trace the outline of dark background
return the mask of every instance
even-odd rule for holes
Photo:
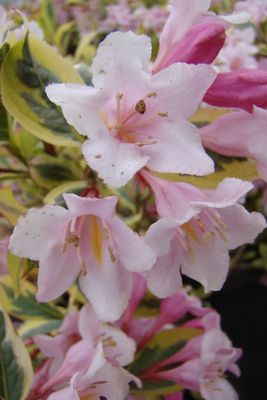
[[[235,388],[239,395],[239,400],[267,400],[267,273],[263,270],[249,269],[247,270],[238,270],[231,272],[223,288],[220,292],[213,293],[208,299],[211,305],[220,313],[221,317],[222,328],[227,334],[235,346],[243,349],[243,354],[238,364],[241,370],[241,377],[237,379],[234,376],[229,379]],[[191,400],[192,398],[188,392],[185,397],[185,400]]]

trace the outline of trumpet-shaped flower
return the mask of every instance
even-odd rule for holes
[[[225,334],[219,329],[214,328],[207,331],[201,336],[193,339],[187,344],[187,354],[188,360],[176,368],[171,369],[153,374],[158,379],[164,379],[178,383],[189,389],[199,391],[205,400],[237,400],[237,394],[233,388],[224,377],[227,370],[239,376],[239,368],[235,363],[240,358],[241,350],[232,346],[232,344]],[[181,353],[184,352],[182,348]],[[190,346],[192,351],[190,352]]]
[[[94,87],[71,84],[53,84],[48,86],[46,90],[49,99],[61,107],[67,121],[81,133],[90,137],[83,145],[83,153],[88,163],[108,185],[118,187],[127,183],[137,171],[146,165],[152,170],[164,172],[176,172],[200,175],[204,175],[213,171],[213,163],[202,147],[197,128],[185,120],[192,115],[209,87],[215,79],[215,73],[209,66],[178,63],[152,76],[150,69],[151,43],[149,38],[143,35],[138,36],[130,32],[113,32],[100,44],[92,65]]]
[[[252,113],[254,105],[255,106],[266,108],[267,104],[267,71],[257,69],[245,68],[229,72],[220,73],[205,95],[204,101],[213,106],[231,108],[240,108]]]
[[[257,166],[260,174],[265,181],[267,180],[267,156],[266,152],[267,140],[267,133],[266,129],[267,123],[267,111],[254,106],[252,114],[243,110],[229,114],[219,118],[213,123],[205,127],[200,130],[203,144],[208,148],[214,151],[228,156],[241,157],[251,157],[257,162]]]
[[[213,290],[218,290],[222,287],[227,275],[229,264],[229,256],[228,251],[246,243],[252,243],[256,237],[266,226],[265,218],[257,212],[248,213],[242,205],[238,204],[238,200],[254,187],[251,183],[229,178],[224,180],[215,190],[201,190],[188,184],[168,182],[153,176],[145,171],[143,175],[151,187],[155,195],[157,209],[160,216],[164,218],[151,226],[147,232],[145,240],[158,254],[158,259],[151,271],[147,273],[149,287],[157,296],[164,297],[173,295],[182,285],[180,272],[202,283],[206,291]]]
[[[250,14],[244,12],[225,16],[218,16],[208,10],[211,4],[211,0],[186,0],[170,0],[170,14],[166,22],[160,35],[160,43],[159,52],[153,66],[153,71],[156,72],[176,62],[181,61],[198,64],[203,63],[211,63],[216,57],[223,45],[226,37],[225,30],[232,23],[242,23],[248,21]]]
[[[73,312],[65,318],[59,334],[54,337],[46,335],[38,335],[34,337],[34,341],[48,358],[47,360],[48,370],[44,364],[41,368],[46,370],[46,379],[41,386],[36,384],[32,394],[37,397],[56,391],[47,398],[50,399],[60,399],[64,398],[76,399],[83,398],[90,395],[92,399],[98,399],[110,392],[108,398],[115,399],[125,399],[129,389],[128,384],[131,380],[135,380],[139,385],[139,381],[129,374],[122,367],[127,365],[133,360],[136,347],[134,341],[117,328],[102,323],[89,305],[85,305],[80,312]],[[63,388],[62,390],[54,391],[59,387]]]
[[[25,217],[21,217],[11,237],[10,244],[11,251],[15,254],[35,260],[39,260],[38,290],[36,298],[40,301],[49,301],[62,294],[79,277],[80,287],[91,303],[101,319],[110,321],[118,319],[127,305],[131,292],[132,279],[131,272],[140,272],[150,269],[155,259],[154,252],[113,213],[117,199],[112,197],[102,199],[92,198],[82,198],[73,194],[63,194],[68,209],[55,205],[48,205],[39,209],[31,209]]]

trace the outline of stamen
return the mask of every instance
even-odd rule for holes
[[[117,103],[116,112],[116,126],[120,127],[120,122],[121,106],[121,99],[123,98],[123,94],[121,93],[117,93],[116,96],[116,105]]]
[[[168,117],[168,112],[158,112],[158,116],[163,117]]]

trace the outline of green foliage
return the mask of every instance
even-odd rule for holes
[[[30,359],[26,349],[23,343],[15,334],[10,319],[4,310],[0,308],[0,395],[6,400],[25,400],[30,389],[33,373]]]
[[[10,114],[18,120],[24,128],[32,134],[45,141],[52,144],[76,147],[80,145],[77,139],[77,135],[74,131],[67,123],[60,109],[47,99],[45,88],[48,84],[67,81],[77,83],[82,83],[82,79],[69,62],[65,60],[55,52],[53,48],[31,35],[26,35],[25,39],[20,41],[13,46],[8,53],[3,63],[1,73],[1,91],[3,104]]]

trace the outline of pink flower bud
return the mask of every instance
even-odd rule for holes
[[[181,62],[197,64],[202,63],[211,64],[216,57],[224,44],[226,37],[224,24],[216,21],[217,22],[210,22],[200,23],[192,27],[192,29],[187,32],[183,39],[179,41],[172,49],[171,51],[167,53],[165,58],[161,59],[161,63],[156,63],[154,70],[162,69],[176,62]]]
[[[240,108],[252,113],[253,105],[264,108],[267,106],[267,71],[252,69],[245,69],[245,68],[236,71],[218,74],[216,79],[209,89],[204,99],[208,104],[219,107]]]

